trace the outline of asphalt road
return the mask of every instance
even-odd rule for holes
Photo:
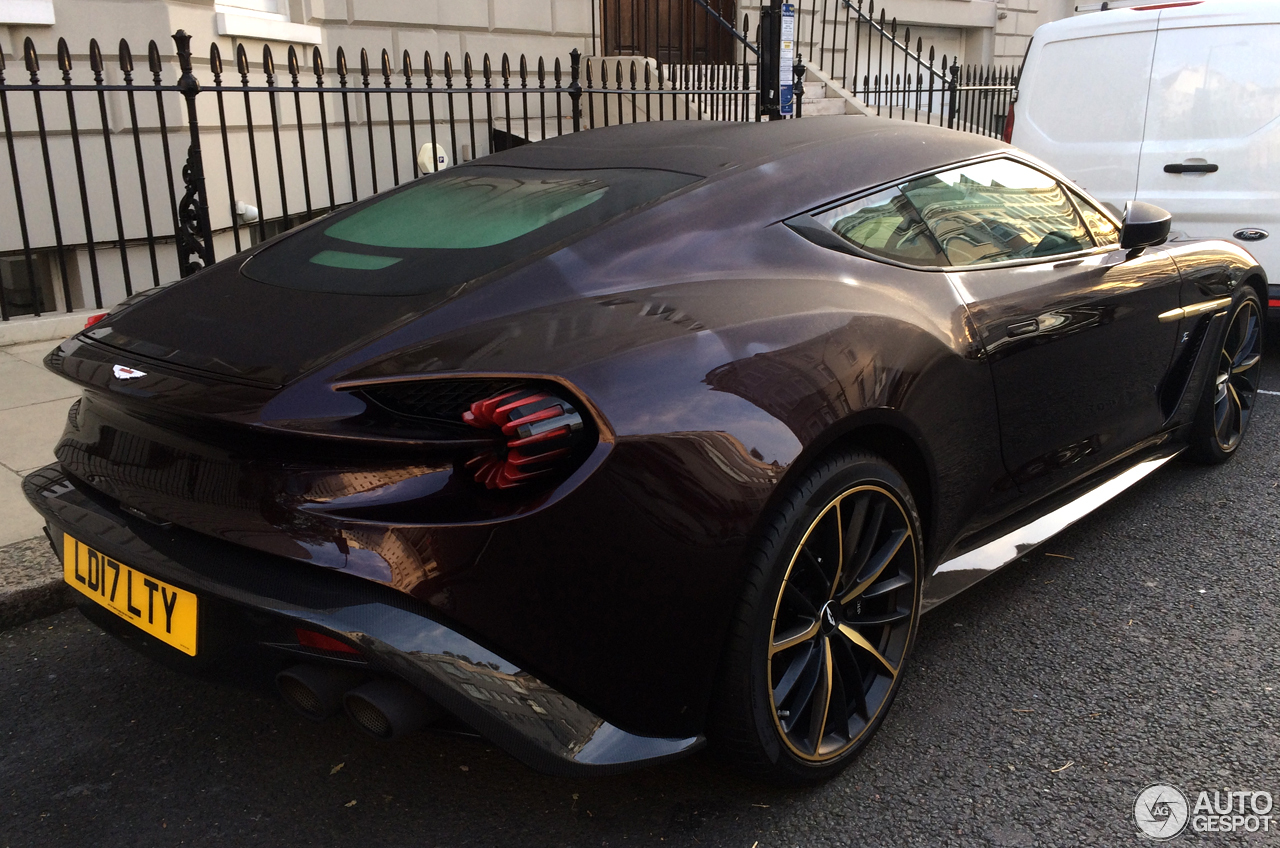
[[[826,786],[788,792],[743,781],[708,755],[624,776],[590,780],[544,778],[479,740],[423,734],[386,744],[368,740],[339,718],[317,726],[298,719],[276,699],[193,681],[139,658],[72,611],[0,634],[0,845],[542,846],[713,845],[742,846],[1126,845],[1141,842],[1131,812],[1140,789],[1164,781],[1194,793],[1202,789],[1264,790],[1280,797],[1280,628],[1276,607],[1280,592],[1280,394],[1261,397],[1248,441],[1232,463],[1213,470],[1175,462],[1020,562],[925,617],[910,670],[895,709],[861,759]],[[1186,834],[1179,841],[1217,845],[1280,843],[1280,834]],[[1280,369],[1273,368],[1264,388],[1280,393]]]

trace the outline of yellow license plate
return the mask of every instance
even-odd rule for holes
[[[191,656],[196,656],[197,618],[197,597],[192,593],[174,586],[112,559],[64,533],[64,580],[75,589],[98,604],[152,636]]]

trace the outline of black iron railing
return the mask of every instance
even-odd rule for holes
[[[431,171],[510,147],[592,127],[651,120],[759,120],[753,53],[725,64],[661,63],[642,57],[529,59],[445,54],[439,63],[427,52],[418,68],[406,50],[396,62],[386,50],[375,60],[363,49],[354,62],[339,48],[332,69],[316,47],[307,65],[291,46],[280,69],[269,45],[256,62],[239,46],[230,66],[213,44],[206,63],[194,59],[186,33],[176,33],[176,81],[155,42],[148,45],[145,77],[136,73],[133,52],[124,40],[110,63],[95,40],[82,60],[60,39],[56,58],[61,84],[42,78],[41,58],[30,38],[24,45],[21,76],[10,78],[0,50],[0,104],[9,169],[0,176],[0,194],[16,200],[0,208],[0,317],[108,306],[140,289],[175,279],[334,208]],[[85,58],[93,81],[74,80]]]
[[[938,55],[933,45],[927,49],[918,35],[912,47],[911,27],[901,26],[881,8],[877,17],[875,0],[798,0],[798,37],[809,65],[861,100],[877,115],[924,122],[996,137],[1003,134],[1008,107],[1016,90],[1019,68],[971,64],[961,65],[956,56]]]
[[[28,37],[18,67],[7,67],[0,48],[0,109],[8,169],[0,165],[0,210],[0,318],[109,306],[137,291],[173,280],[343,205],[438,169],[521,144],[594,127],[651,120],[759,120],[772,108],[759,93],[760,68],[777,46],[760,43],[747,18],[737,30],[729,0],[687,0],[690,12],[710,27],[705,49],[644,34],[649,0],[609,0],[616,14],[630,3],[633,30],[616,42],[650,39],[666,61],[641,54],[586,58],[575,51],[563,58],[423,56],[420,67],[409,53],[349,56],[339,47],[331,67],[317,47],[307,56],[289,47],[280,68],[270,47],[251,57],[241,45],[225,62],[216,43],[198,60],[184,32],[174,34],[175,55],[165,58],[156,42],[149,43],[143,68],[124,39],[109,60],[95,40],[78,56],[60,39],[55,53],[56,78],[40,69],[42,57]],[[1015,78],[935,63],[896,41],[896,23],[873,19],[844,0],[813,0],[801,23],[814,34],[805,60],[852,91],[876,113],[992,134],[999,130]],[[796,67],[797,89],[803,93],[803,67]]]

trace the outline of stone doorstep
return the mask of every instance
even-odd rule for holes
[[[48,313],[39,317],[25,316],[14,317],[7,321],[0,321],[0,348],[13,345],[47,341],[57,341],[67,338],[84,329],[85,323],[90,316],[103,313],[107,309],[83,309],[70,313]]]
[[[0,630],[11,628],[67,609],[74,604],[74,591],[62,581],[62,569],[44,535],[35,538],[0,547]]]
[[[843,115],[847,113],[847,102],[841,98],[818,98],[812,99],[805,97],[802,101],[802,117],[809,117],[835,115]]]

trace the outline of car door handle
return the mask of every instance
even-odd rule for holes
[[[1213,173],[1219,171],[1219,165],[1210,163],[1196,164],[1169,163],[1165,165],[1163,169],[1166,173],[1176,174],[1191,173]]]
[[[1023,336],[1037,332],[1039,328],[1039,323],[1038,319],[1031,319],[1031,320],[1015,323],[1008,326],[1007,331],[1008,337],[1013,338]]]

